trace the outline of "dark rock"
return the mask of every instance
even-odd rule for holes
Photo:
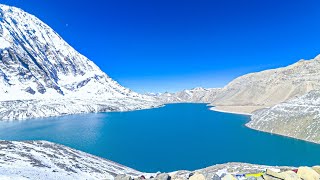
[[[46,92],[46,88],[41,84],[39,84],[37,88],[38,92],[42,94],[44,94]]]
[[[221,179],[216,173],[212,178],[212,180],[221,180]]]
[[[28,87],[25,91],[33,95],[36,93],[31,87]]]
[[[194,173],[190,173],[188,176],[188,178],[189,178],[194,175]]]

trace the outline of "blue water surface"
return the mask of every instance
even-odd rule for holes
[[[290,165],[295,166],[320,164],[320,145],[281,136],[260,132],[248,128],[243,125],[250,120],[249,116],[240,115],[210,111],[205,104],[169,104],[164,107],[153,109],[128,112],[117,112],[79,115],[8,122],[0,122],[0,139],[11,140],[47,140],[65,145],[112,160],[141,171],[152,172],[163,171],[172,171],[181,169],[192,170],[220,163],[233,162],[244,162],[271,165]]]

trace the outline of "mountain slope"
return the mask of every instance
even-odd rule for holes
[[[251,118],[251,121],[246,125],[249,127],[258,130],[278,134],[300,139],[306,140],[311,142],[320,143],[320,91],[312,91],[304,95],[279,104],[272,107],[254,112]]]
[[[114,109],[108,107],[117,105],[116,99],[124,99],[129,106],[136,105],[134,108],[126,108],[119,107],[115,109],[139,109],[148,107],[150,105],[155,104],[152,98],[138,94],[120,85],[103,72],[91,61],[79,53],[68,44],[54,31],[47,25],[34,16],[29,14],[18,8],[0,5],[0,101],[9,101],[1,104],[0,111],[10,115],[10,120],[18,117],[36,117],[40,114],[44,115],[39,117],[46,117],[48,113],[39,113],[41,103],[40,100],[46,101],[62,99],[52,107],[51,111],[56,111],[59,116],[59,109],[65,106],[64,99],[75,99],[73,102],[77,99],[81,99],[80,106],[84,107],[89,104],[94,107],[96,103],[94,100],[99,99],[99,106],[104,106],[101,108],[97,107],[92,110],[88,109],[82,112],[96,112],[97,109]],[[22,112],[30,111],[30,108],[20,106],[19,100],[31,100],[35,103],[32,110],[37,113],[15,114],[12,108],[16,108]],[[2,119],[7,119],[8,115],[2,115]],[[142,99],[148,103],[141,103]]]
[[[63,179],[67,180],[82,179],[90,180],[99,179],[113,179],[118,174],[128,174],[132,176],[137,176],[143,173],[135,170],[105,159],[98,157],[64,146],[45,141],[26,141],[22,142],[16,141],[0,141],[0,179],[43,179],[47,180],[54,179]]]
[[[248,74],[238,77],[222,88],[213,88],[207,89],[201,88],[197,88],[190,90],[186,90],[175,93],[166,93],[156,96],[164,102],[208,102],[212,104],[210,105],[217,106],[213,109],[219,110],[240,113],[250,114],[257,110],[272,106],[290,99],[301,96],[313,90],[320,90],[320,55],[311,60],[301,60],[293,64],[286,67],[262,71]]]
[[[213,100],[213,104],[217,106],[257,106],[257,108],[252,110],[251,112],[262,107],[268,107],[285,101],[291,98],[303,95],[313,90],[320,89],[320,56],[318,56],[314,59],[310,60],[302,60],[292,65],[282,68],[273,69],[255,73],[248,74],[237,78],[224,87],[221,93]]]

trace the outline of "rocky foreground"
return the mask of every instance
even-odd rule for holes
[[[133,178],[128,175],[117,175],[115,180],[140,180],[144,179],[157,180],[320,180],[320,166],[308,167],[301,167],[297,168],[287,167],[272,167],[255,165],[240,163],[229,163],[227,164],[217,165],[203,169],[197,170],[192,172],[188,171],[179,171],[171,173],[162,173],[158,174],[154,177],[145,178],[143,175],[139,177]]]
[[[45,141],[0,141],[0,179],[13,180],[24,180],[28,179],[47,180],[94,180],[98,179],[113,180],[139,180],[143,179],[166,180],[230,180],[243,179],[256,180],[292,180],[320,180],[320,167],[316,166],[311,168],[305,167],[296,168],[294,167],[275,167],[260,165],[255,165],[243,163],[230,163],[213,166],[193,171],[187,171],[183,170],[169,173],[144,173],[102,158],[85,153],[65,146]]]

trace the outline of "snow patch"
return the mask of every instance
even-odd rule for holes
[[[2,37],[0,37],[0,49],[10,48],[8,47],[10,47],[10,43],[7,41]]]

